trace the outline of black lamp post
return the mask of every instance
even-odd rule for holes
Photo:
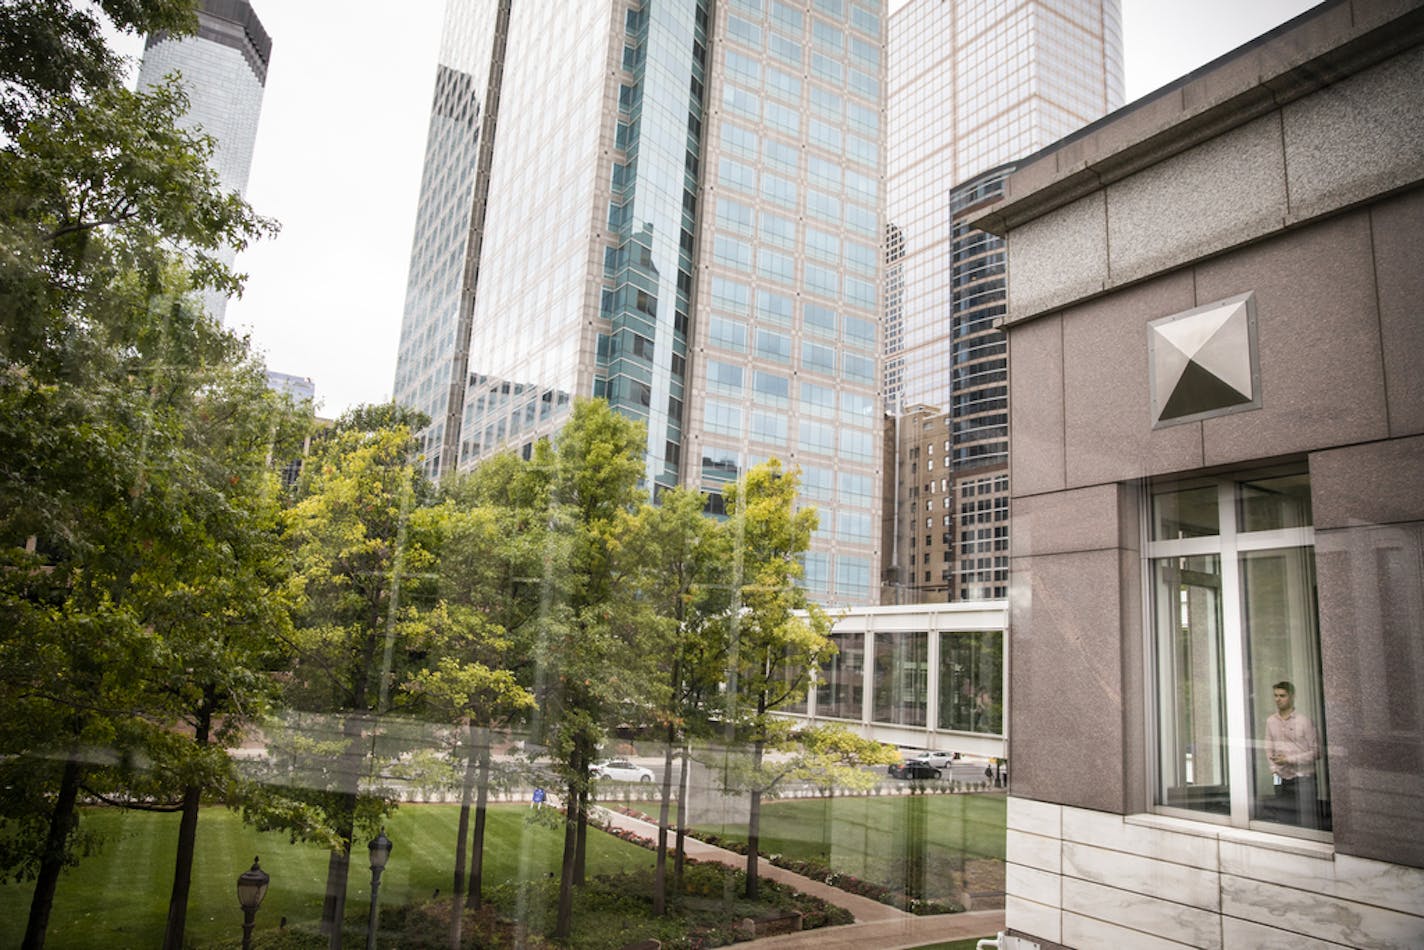
[[[242,950],[250,950],[252,933],[256,911],[265,897],[270,881],[270,876],[259,868],[258,858],[254,857],[252,868],[241,874],[237,881],[237,891],[238,899],[244,913],[243,935]]]
[[[369,842],[370,864],[372,879],[366,950],[375,950],[378,914],[378,893],[381,875],[387,863],[393,844],[382,829],[376,838]]]

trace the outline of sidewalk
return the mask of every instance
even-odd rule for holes
[[[1004,928],[1004,910],[994,910],[923,916],[916,916],[887,905],[802,876],[763,860],[758,863],[760,876],[771,879],[850,911],[855,917],[855,924],[766,938],[737,945],[741,947],[792,948],[814,948],[818,950],[863,950],[868,941],[880,950],[917,947],[930,943],[993,935]],[[713,861],[739,868],[745,867],[746,856],[688,837],[685,842],[687,856],[702,861]],[[657,824],[599,807],[600,817],[617,827],[646,838],[657,840]]]

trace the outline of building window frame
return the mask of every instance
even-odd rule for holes
[[[1301,461],[1271,467],[1146,481],[1141,496],[1143,609],[1148,710],[1148,758],[1153,812],[1258,831],[1332,841],[1318,607],[1315,601],[1314,527],[1310,516],[1308,467]],[[1273,769],[1267,761],[1266,725],[1272,681],[1293,681],[1297,707],[1316,729],[1318,756],[1311,767],[1321,804],[1290,813],[1283,805],[1278,781],[1272,798]],[[1284,479],[1304,483],[1303,505],[1280,523],[1251,526],[1248,510],[1255,487]],[[1263,596],[1252,590],[1252,565],[1274,558],[1286,564],[1285,573],[1298,580],[1294,600],[1275,615],[1256,598],[1276,593],[1285,601],[1287,584]],[[1251,630],[1253,611],[1289,631],[1275,636],[1274,653],[1267,634]],[[1177,521],[1157,507],[1159,500],[1188,498],[1183,507],[1197,507]],[[1205,513],[1214,508],[1215,532],[1205,530]],[[1209,683],[1196,674],[1202,668],[1216,675]],[[1184,651],[1208,654],[1207,658],[1184,656]]]

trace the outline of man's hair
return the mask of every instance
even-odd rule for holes
[[[1293,698],[1296,689],[1290,681],[1283,680],[1274,684],[1272,688],[1273,690],[1280,689],[1285,690]]]

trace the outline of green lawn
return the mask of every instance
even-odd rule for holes
[[[763,805],[761,832],[761,851],[797,859],[820,860],[841,872],[891,886],[904,886],[907,873],[921,880],[912,890],[934,899],[950,899],[958,888],[976,892],[1002,890],[1006,799],[1000,795],[953,794],[880,797],[844,797],[774,801]],[[745,825],[716,825],[702,829],[745,840]],[[923,862],[918,873],[908,866],[912,856]]]
[[[104,809],[85,812],[82,827],[104,834],[104,849],[63,874],[59,883],[46,946],[51,949],[156,946],[162,933],[172,875],[178,816]],[[201,818],[187,933],[190,943],[199,946],[240,937],[242,916],[236,900],[235,881],[257,854],[273,881],[257,919],[257,933],[275,929],[283,916],[293,924],[311,924],[319,919],[328,852],[312,846],[290,844],[284,834],[255,832],[226,809],[206,809]],[[381,885],[381,906],[392,906],[450,892],[457,805],[406,805],[389,818],[387,833],[395,845]],[[554,824],[530,824],[527,806],[491,807],[487,836],[485,881],[488,888],[507,881],[543,878],[559,868],[563,830]],[[588,840],[590,873],[647,868],[653,860],[648,851],[590,829]],[[28,915],[32,885],[0,885],[0,946],[17,945]],[[348,918],[364,921],[368,906],[370,874],[363,845],[353,857],[347,900]]]

